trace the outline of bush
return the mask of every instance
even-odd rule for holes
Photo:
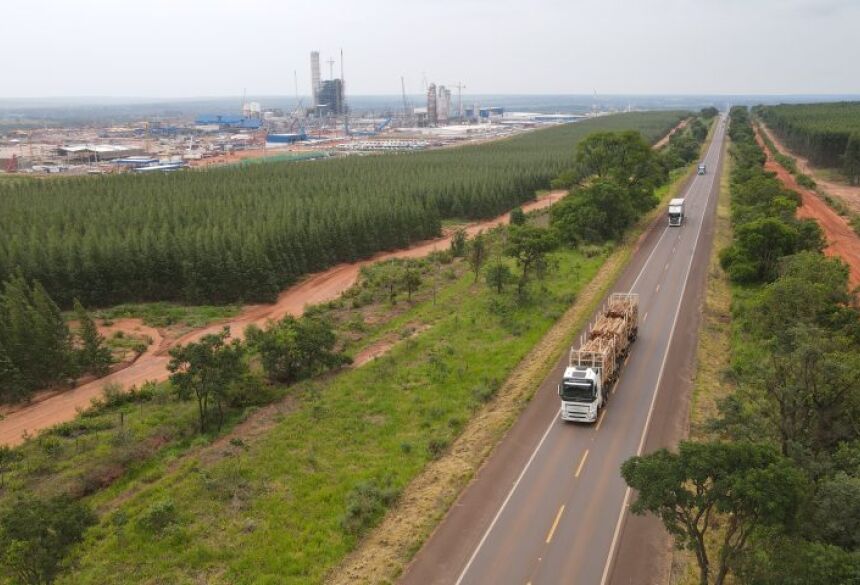
[[[526,223],[527,219],[526,215],[523,210],[519,206],[510,212],[509,220],[511,225],[523,225]]]
[[[342,529],[348,534],[355,536],[360,536],[375,524],[382,516],[387,508],[391,506],[398,498],[399,492],[392,484],[391,477],[383,480],[375,480],[359,483],[348,494],[346,500],[346,510],[341,522]]]
[[[817,185],[815,181],[809,176],[805,174],[799,173],[796,178],[799,185],[805,188],[810,189],[814,189]]]
[[[138,521],[139,526],[153,533],[159,533],[169,526],[176,523],[178,520],[175,504],[171,498],[165,498],[152,503],[141,516]]]
[[[449,439],[442,437],[435,437],[428,440],[427,450],[433,459],[437,459],[443,455],[449,446]]]

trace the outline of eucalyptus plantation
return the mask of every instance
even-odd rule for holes
[[[278,291],[304,275],[344,261],[353,261],[439,235],[443,218],[477,219],[498,215],[530,199],[571,163],[576,142],[591,132],[624,129],[639,130],[652,142],[684,115],[678,111],[618,115],[537,131],[486,144],[407,154],[341,158],[325,161],[265,164],[159,175],[62,178],[55,180],[0,184],[0,282],[19,272],[28,280],[39,280],[61,306],[70,308],[75,297],[87,306],[103,306],[130,301],[168,301],[220,303],[274,300]]]

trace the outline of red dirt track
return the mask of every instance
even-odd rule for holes
[[[759,129],[772,140],[777,149],[783,154],[794,158],[796,162],[798,169],[803,173],[811,176],[826,193],[839,198],[850,208],[855,212],[860,213],[860,186],[852,186],[845,183],[840,183],[823,178],[820,173],[810,164],[808,159],[789,150],[770,129],[763,125],[759,125]]]
[[[51,396],[8,414],[0,422],[0,445],[16,445],[22,443],[26,435],[32,435],[42,429],[73,419],[79,410],[89,408],[92,400],[101,396],[103,387],[109,383],[116,383],[125,388],[151,381],[162,381],[168,378],[167,366],[169,359],[167,351],[172,345],[189,343],[208,333],[218,332],[225,326],[230,327],[233,336],[241,338],[246,327],[251,324],[263,325],[269,319],[277,320],[288,314],[300,316],[305,307],[335,299],[355,283],[361,267],[375,262],[396,258],[412,258],[423,257],[436,250],[443,250],[449,248],[451,236],[447,234],[443,237],[418,243],[407,249],[380,253],[367,260],[341,264],[320,273],[310,275],[299,283],[283,291],[274,305],[249,305],[236,318],[195,330],[170,343],[161,343],[159,335],[151,335],[155,341],[134,363],[125,368],[71,390]],[[525,212],[546,208],[565,195],[565,191],[552,191],[522,206]],[[508,223],[509,215],[505,214],[494,219],[470,224],[466,229],[470,236],[480,231]]]
[[[685,128],[690,121],[690,118],[686,118],[682,120],[663,137],[652,146],[653,150],[657,150],[668,144],[672,136],[677,132]]]
[[[802,206],[797,209],[797,216],[801,218],[811,218],[816,220],[824,232],[828,245],[824,251],[826,255],[840,257],[849,267],[849,288],[853,289],[860,285],[860,237],[853,230],[846,220],[839,215],[812,191],[804,188],[798,184],[794,176],[774,160],[760,133],[760,129],[756,126],[756,139],[767,157],[765,167],[769,172],[774,172],[783,184],[788,188],[799,193],[802,198]]]

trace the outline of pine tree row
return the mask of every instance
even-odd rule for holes
[[[34,391],[71,380],[84,373],[103,375],[111,363],[111,355],[91,318],[76,299],[74,305],[79,327],[77,335],[73,336],[58,307],[38,281],[30,285],[22,276],[15,276],[6,282],[0,295],[0,404],[22,400]]]
[[[754,110],[767,124],[791,149],[808,158],[813,164],[835,168],[840,168],[852,184],[860,184],[860,102],[840,102],[836,103],[804,104],[785,104],[774,106],[758,106]]]

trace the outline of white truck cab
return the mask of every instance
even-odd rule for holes
[[[670,201],[668,209],[668,226],[681,226],[684,220],[684,198],[675,198]]]
[[[595,422],[601,409],[605,403],[605,399],[600,375],[593,368],[578,366],[566,367],[562,382],[557,388],[561,399],[561,418],[566,421],[583,422]]]
[[[706,164],[701,162],[698,166],[698,175],[705,175],[707,172]]]

